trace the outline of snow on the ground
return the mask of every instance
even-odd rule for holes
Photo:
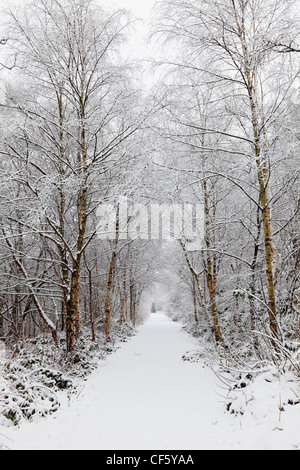
[[[84,388],[76,395],[68,397],[66,392],[60,393],[61,409],[54,415],[32,423],[26,422],[17,428],[0,427],[0,443],[5,448],[16,450],[145,450],[259,449],[291,449],[300,447],[300,404],[283,406],[286,391],[294,387],[287,380],[281,383],[272,376],[266,381],[263,375],[257,389],[247,391],[250,395],[245,399],[246,391],[240,390],[233,405],[236,409],[244,401],[244,416],[227,413],[224,403],[225,392],[220,381],[204,361],[196,362],[183,361],[181,356],[199,347],[198,341],[182,330],[181,326],[161,313],[151,315],[145,323],[138,328],[138,334],[125,343],[112,355],[102,362],[83,384]],[[290,392],[296,398],[297,390]]]

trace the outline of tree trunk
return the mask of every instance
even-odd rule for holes
[[[115,251],[113,251],[109,267],[107,285],[107,292],[105,302],[105,333],[106,341],[110,341],[110,324],[112,305],[113,282],[114,274],[115,260],[116,256]]]
[[[214,334],[216,342],[220,344],[224,345],[224,341],[219,322],[217,310],[216,296],[217,274],[216,258],[215,253],[211,253],[211,239],[215,240],[214,239],[214,222],[216,207],[214,202],[213,207],[213,219],[212,224],[209,208],[209,200],[207,182],[205,179],[203,184],[204,196],[205,224],[205,242],[207,251],[205,256],[203,260],[205,271],[206,278],[206,282],[209,294],[210,304],[211,313],[214,327]]]
[[[89,309],[91,328],[91,333],[92,341],[94,342],[96,339],[95,331],[94,312],[94,304],[93,293],[92,276],[92,272],[93,271],[89,270]]]
[[[196,283],[195,276],[192,276],[193,280],[193,297],[194,313],[194,317],[195,323],[198,323],[197,303],[196,287]]]
[[[78,334],[80,330],[80,311],[79,307],[80,303],[79,296],[79,290],[80,274],[78,265],[72,273],[70,292],[66,307],[66,330],[67,348],[67,352],[72,354],[76,354],[77,344],[77,340]]]

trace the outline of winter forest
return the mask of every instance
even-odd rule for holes
[[[61,407],[56,392],[72,394],[73,382],[88,380],[98,361],[115,354],[116,344],[134,342],[139,327],[152,318],[171,318],[170,328],[181,326],[194,345],[182,350],[182,363],[196,375],[203,361],[214,361],[222,388],[225,420],[244,416],[227,391],[249,389],[266,374],[273,375],[263,383],[287,380],[290,395],[285,399],[276,395],[276,413],[280,415],[289,404],[291,416],[298,412],[296,404],[300,403],[300,164],[300,5],[294,0],[160,0],[154,4],[146,37],[152,55],[143,58],[130,55],[130,38],[139,22],[132,11],[94,0],[35,0],[21,4],[8,2],[0,18],[0,343],[1,364],[0,391],[0,431],[39,419],[51,419]],[[194,211],[190,219],[200,245],[191,250],[189,234],[183,231],[176,235],[174,208],[182,212],[193,207],[202,207],[203,223],[198,231]],[[110,233],[100,216],[105,211],[114,211]],[[153,226],[153,215],[158,213],[159,228]],[[126,218],[120,208],[120,201],[126,202]],[[110,387],[118,387],[118,375]],[[137,216],[148,214],[146,222]]]

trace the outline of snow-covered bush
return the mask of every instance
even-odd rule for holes
[[[6,360],[3,364],[0,382],[0,425],[17,425],[23,420],[32,420],[52,414],[58,410],[60,405],[58,396],[58,392],[63,391],[70,393],[76,393],[79,385],[97,366],[98,362],[106,357],[116,349],[118,342],[125,342],[126,338],[135,334],[134,328],[128,324],[118,325],[116,321],[112,325],[113,334],[110,342],[106,343],[104,335],[99,334],[95,342],[91,341],[89,331],[84,328],[78,340],[78,352],[74,361],[68,360],[65,349],[65,339],[63,334],[59,340],[59,349],[54,346],[51,336],[45,336],[36,338],[15,349],[13,353],[14,358],[8,358],[8,350]]]
[[[246,420],[253,419],[257,422],[263,422],[266,417],[274,422],[280,423],[283,414],[287,411],[291,411],[291,407],[300,404],[300,388],[299,379],[291,372],[284,372],[269,364],[268,366],[263,367],[261,371],[255,370],[245,373],[235,374],[230,378],[231,382],[226,402],[227,411],[232,414],[238,417],[244,416]]]

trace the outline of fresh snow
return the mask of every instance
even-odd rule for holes
[[[182,361],[184,354],[199,349],[199,341],[187,334],[179,323],[173,321],[162,313],[154,313],[138,330],[137,335],[125,342],[94,371],[83,384],[83,388],[75,395],[68,396],[66,392],[60,393],[61,409],[54,415],[32,423],[26,422],[15,428],[0,427],[0,447],[16,450],[173,450],[260,449],[291,449],[300,447],[300,405],[288,406],[281,413],[279,405],[287,389],[294,396],[297,392],[287,380],[275,382],[272,373],[268,379],[262,375],[258,380],[258,387],[248,392],[238,391],[235,406],[239,406],[239,400],[244,402],[244,415],[234,415],[226,412],[225,399],[228,392],[204,359],[197,362]]]

